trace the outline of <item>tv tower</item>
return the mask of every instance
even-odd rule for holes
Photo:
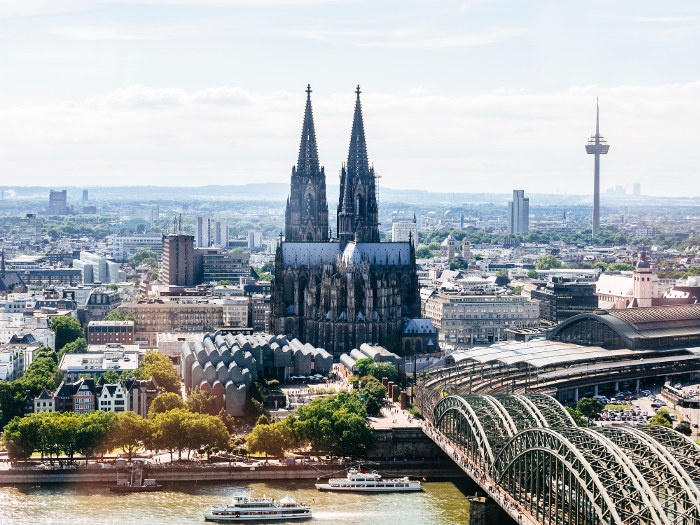
[[[607,154],[610,147],[599,133],[599,112],[598,99],[596,99],[596,128],[595,135],[590,138],[587,145],[585,146],[587,154],[591,154],[595,155],[594,172],[594,193],[592,227],[592,237],[594,238],[599,234],[600,228],[600,155]]]

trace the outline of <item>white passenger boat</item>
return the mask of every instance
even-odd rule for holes
[[[251,498],[243,496],[236,496],[231,503],[223,506],[212,506],[210,511],[204,513],[205,521],[226,522],[266,522],[310,519],[312,515],[310,505],[298,503],[288,495],[277,503],[273,498],[264,497],[258,498]]]
[[[350,468],[345,478],[330,478],[327,483],[319,483],[315,484],[317,489],[323,491],[341,491],[364,492],[403,492],[418,491],[422,490],[422,485],[420,481],[415,480],[411,480],[407,477],[384,479],[376,471],[366,472],[361,469]]]

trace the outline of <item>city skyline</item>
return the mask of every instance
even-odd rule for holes
[[[11,0],[0,5],[0,66],[6,80],[0,93],[0,171],[5,185],[103,186],[122,185],[191,186],[255,182],[285,182],[298,154],[299,121],[307,84],[311,85],[320,161],[330,185],[338,183],[341,166],[347,156],[347,138],[357,83],[362,87],[365,125],[380,186],[461,192],[502,192],[518,186],[528,193],[591,194],[591,169],[582,144],[589,136],[596,97],[600,99],[602,126],[615,147],[602,175],[601,189],[640,183],[643,195],[691,196],[700,158],[694,143],[700,129],[700,79],[681,57],[698,42],[700,14],[694,5],[664,7],[652,2],[590,3],[585,12],[547,1],[525,6],[515,2],[374,3],[331,1],[108,1],[22,2]]]

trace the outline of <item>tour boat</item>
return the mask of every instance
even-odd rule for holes
[[[280,521],[310,519],[312,515],[310,505],[298,503],[288,495],[278,502],[269,497],[253,498],[242,496],[236,496],[231,503],[224,506],[212,506],[210,511],[204,513],[205,520],[219,522],[259,522]]]
[[[422,490],[422,485],[420,481],[415,480],[411,480],[407,477],[387,479],[382,479],[381,475],[374,471],[370,472],[363,471],[362,468],[357,469],[353,468],[348,470],[346,478],[330,478],[327,483],[319,483],[315,484],[316,488],[322,491],[341,491],[364,492],[403,492],[418,491]]]

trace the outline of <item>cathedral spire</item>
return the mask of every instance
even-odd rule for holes
[[[306,90],[307,96],[297,165],[292,170],[290,193],[285,212],[285,240],[295,242],[319,242],[328,240],[328,209],[326,195],[325,173],[319,162],[311,102],[311,88],[308,84]]]
[[[297,167],[297,171],[306,173],[310,176],[317,176],[320,170],[313,117],[310,95],[312,91],[309,84],[306,89],[307,97],[301,139]]]
[[[347,166],[349,172],[362,173],[368,171],[368,159],[362,113],[360,98],[360,86],[358,85],[355,92],[357,96],[356,99],[355,109],[350,142]]]
[[[376,189],[374,169],[369,165],[367,151],[360,97],[361,91],[358,84],[356,91],[356,102],[350,141],[347,165],[341,169],[341,183],[338,210],[337,234],[342,248],[349,242],[353,240],[357,242],[379,242],[378,217],[378,209],[376,199]]]

